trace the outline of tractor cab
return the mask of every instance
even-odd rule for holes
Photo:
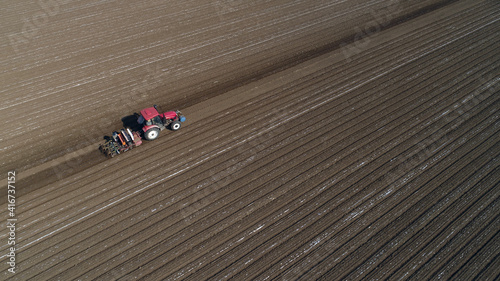
[[[181,115],[180,111],[170,111],[160,114],[156,105],[155,106],[141,110],[137,122],[143,126],[144,137],[148,140],[153,140],[157,138],[161,130],[163,130],[168,126],[170,126],[170,129],[174,131],[178,130],[181,126],[181,122],[183,122],[187,119]]]
[[[141,124],[152,125],[153,123],[157,123],[158,121],[162,122],[161,121],[160,115],[155,107],[149,107],[151,108],[147,108],[140,111],[140,116],[138,120],[138,123]]]
[[[146,120],[145,124],[148,125],[156,125],[161,126],[163,125],[162,118],[161,120],[160,116],[156,116],[148,120]]]

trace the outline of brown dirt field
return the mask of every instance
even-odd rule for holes
[[[159,1],[127,2],[123,1],[55,0],[45,2],[9,1],[2,13],[1,81],[2,87],[1,127],[2,197],[7,199],[7,171],[15,170],[16,274],[8,272],[8,200],[0,201],[0,280],[346,280],[413,279],[496,280],[500,274],[500,161],[499,66],[500,4],[496,1],[354,1]],[[188,120],[179,132],[162,131],[159,139],[108,160],[96,149],[102,137],[121,127],[123,118],[155,103],[166,109],[181,109]]]

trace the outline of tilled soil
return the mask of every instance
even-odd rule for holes
[[[16,170],[16,274],[9,273],[7,262],[1,262],[0,278],[16,280],[137,280],[267,280],[414,279],[496,280],[500,273],[499,104],[498,97],[500,4],[495,1],[315,1],[254,1],[177,1],[166,9],[164,2],[153,1],[137,4],[85,1],[63,3],[36,36],[4,60],[11,70],[1,72],[6,82],[1,112],[10,121],[2,124],[2,142],[3,170]],[[159,139],[108,160],[97,151],[98,137],[120,128],[121,119],[152,103],[180,106],[188,120],[179,132],[162,131]],[[1,221],[0,239],[8,240],[5,220]],[[2,242],[0,255],[5,261],[9,246]],[[87,32],[70,36],[85,23]],[[7,218],[7,205],[2,202],[1,216]],[[33,113],[18,124],[14,123],[27,112]],[[24,12],[31,15],[38,8],[32,7]],[[34,126],[16,129],[22,123]]]

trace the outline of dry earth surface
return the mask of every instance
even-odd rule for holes
[[[0,9],[0,41],[1,125],[0,280],[347,280],[412,279],[496,280],[500,274],[500,147],[499,72],[500,2],[492,0],[428,1],[391,0],[289,1],[188,0],[184,1],[7,0]],[[96,150],[103,136],[130,123],[130,115],[154,103],[166,109],[181,109],[188,119],[179,132],[162,131],[160,138],[109,160]],[[15,209],[8,209],[8,171],[15,171]],[[15,243],[15,273],[9,272],[10,244],[13,235]],[[8,218],[15,218],[15,231],[8,230]]]

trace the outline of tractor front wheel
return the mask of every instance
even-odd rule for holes
[[[159,136],[159,129],[157,128],[151,128],[145,132],[145,139],[151,141],[155,139]]]
[[[170,124],[171,130],[176,131],[180,129],[181,127],[181,123],[178,121],[174,121]]]

